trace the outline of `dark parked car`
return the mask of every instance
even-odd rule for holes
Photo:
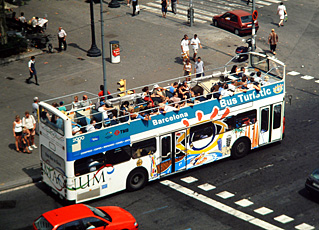
[[[213,24],[214,26],[223,28],[233,32],[237,35],[247,34],[251,34],[252,32],[252,14],[246,11],[240,10],[232,10],[234,11],[229,11],[221,15],[214,16],[212,20],[213,20]],[[256,33],[259,27],[257,19],[255,23]]]
[[[308,177],[305,184],[306,189],[312,194],[316,194],[319,198],[319,168],[317,169],[315,169]]]

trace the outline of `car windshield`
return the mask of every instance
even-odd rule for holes
[[[313,177],[318,180],[319,180],[319,169],[317,169],[313,171],[311,175]]]
[[[109,214],[108,215],[105,211],[89,206],[90,205],[86,205],[95,215],[105,219],[110,222],[112,222],[112,219]]]
[[[42,216],[38,218],[34,223],[37,229],[40,230],[52,230],[53,228],[53,226]]]
[[[242,16],[241,19],[242,23],[247,23],[252,22],[252,15],[247,15],[249,16]]]

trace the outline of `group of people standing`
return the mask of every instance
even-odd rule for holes
[[[25,116],[21,119],[19,115],[16,115],[13,124],[13,134],[15,139],[15,143],[16,151],[21,153],[21,149],[24,153],[31,153],[32,150],[37,148],[37,147],[34,142],[34,138],[36,133],[36,124],[38,105],[39,100],[37,96],[34,99],[33,105],[32,103],[33,114],[30,114],[29,111],[25,111]]]
[[[193,52],[193,59],[195,63],[194,74],[196,74],[196,77],[199,77],[204,76],[204,63],[201,59],[201,57],[196,58],[199,48],[202,48],[202,46],[197,34],[194,34],[194,36],[190,41],[187,34],[186,33],[181,41],[181,47],[184,67],[183,68],[185,77],[191,75],[192,71],[192,65],[190,61],[189,46],[190,45],[192,46]]]
[[[172,12],[172,14],[173,12],[175,16],[177,12],[177,4],[180,2],[177,0],[169,0],[171,1],[165,0],[161,0],[162,12],[162,17],[165,18],[166,18],[167,10],[167,9],[170,3]]]

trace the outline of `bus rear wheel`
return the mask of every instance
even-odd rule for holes
[[[249,140],[245,138],[241,138],[234,143],[231,151],[231,155],[234,159],[238,159],[243,157],[246,156],[250,149],[250,144]]]
[[[129,175],[127,179],[127,183],[126,186],[128,191],[134,191],[138,190],[142,188],[146,185],[147,181],[147,174],[146,170],[140,169],[134,169]]]

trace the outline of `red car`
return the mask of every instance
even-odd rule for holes
[[[251,34],[252,32],[252,14],[246,11],[240,10],[234,10],[225,13],[221,15],[215,16],[213,18],[213,24],[214,26],[223,28],[229,30],[233,32],[237,35],[247,34]],[[257,19],[255,23],[256,33],[258,29],[259,28]]]
[[[33,230],[85,230],[89,229],[104,230],[119,230],[123,229],[130,230],[134,230],[138,229],[138,224],[133,216],[127,211],[119,207],[111,206],[98,207],[96,208],[83,204],[77,204],[68,206],[49,211],[43,214],[34,221],[33,226]]]

